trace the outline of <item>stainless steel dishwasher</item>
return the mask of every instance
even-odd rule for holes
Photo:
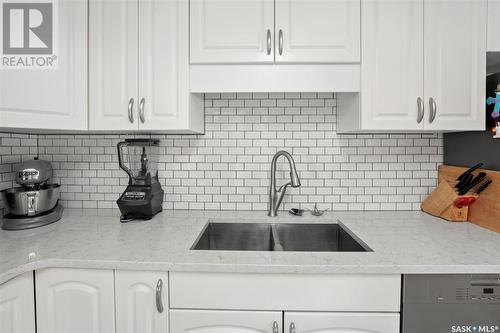
[[[491,333],[500,331],[500,275],[464,275],[405,275],[403,287],[402,322],[402,333],[434,333],[467,332],[475,333],[484,332]]]

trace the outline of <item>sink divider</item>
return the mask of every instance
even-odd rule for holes
[[[271,228],[273,240],[273,251],[284,251],[284,249],[281,243],[281,241],[279,237],[279,235],[276,229],[276,225],[272,223]]]

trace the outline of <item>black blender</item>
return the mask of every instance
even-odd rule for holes
[[[117,201],[118,206],[121,212],[121,222],[128,222],[134,220],[146,220],[151,219],[154,215],[162,210],[162,205],[164,192],[162,189],[158,179],[158,172],[157,168],[159,148],[159,140],[153,139],[127,139],[117,145],[120,168],[124,170],[129,176],[129,182],[127,188]]]

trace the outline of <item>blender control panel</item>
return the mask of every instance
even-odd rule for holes
[[[128,191],[130,192],[125,192],[122,197],[122,200],[127,201],[140,201],[145,200],[146,194],[145,192],[133,191]]]

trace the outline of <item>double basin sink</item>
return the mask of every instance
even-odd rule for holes
[[[312,252],[367,252],[372,250],[348,229],[339,223],[275,223],[242,223],[220,222],[209,222],[202,231],[192,248],[194,250],[244,251],[289,251]]]

